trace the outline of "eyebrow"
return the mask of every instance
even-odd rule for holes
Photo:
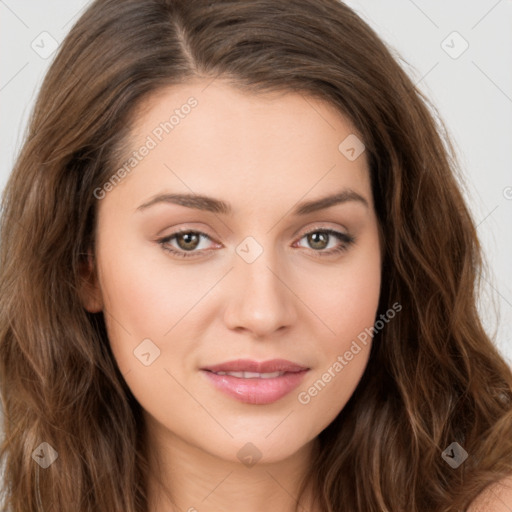
[[[232,207],[227,203],[218,199],[202,195],[192,194],[159,194],[138,207],[136,211],[142,211],[154,205],[162,203],[176,204],[190,208],[228,215],[232,214]],[[297,216],[304,215],[334,206],[335,205],[355,201],[369,208],[369,203],[365,197],[350,189],[343,189],[338,193],[314,200],[303,202],[297,205],[291,214]]]

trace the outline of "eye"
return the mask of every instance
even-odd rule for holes
[[[202,241],[207,240],[212,240],[210,236],[200,231],[188,230],[184,229],[176,232],[157,241],[164,250],[172,254],[182,258],[188,258],[200,256],[203,252],[208,252],[210,249],[201,246]],[[321,229],[316,228],[315,230],[306,233],[298,240],[306,239],[309,245],[311,250],[319,256],[330,256],[348,250],[349,246],[355,242],[355,237],[332,229],[325,228]],[[332,246],[331,241],[338,239],[338,245]],[[216,247],[222,247],[219,243]]]
[[[203,251],[195,250],[198,249],[206,249],[200,247],[202,239],[211,239],[208,235],[202,232],[189,230],[180,230],[162,239],[158,240],[163,249],[179,257],[194,257]],[[177,247],[172,245],[173,240],[177,245]]]
[[[303,235],[300,240],[305,239],[314,252],[319,253],[318,256],[328,256],[346,251],[356,240],[353,236],[331,229],[324,228],[320,229],[317,228]],[[338,244],[333,246],[330,243],[333,238],[338,239]]]

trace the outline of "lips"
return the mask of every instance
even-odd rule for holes
[[[307,367],[282,359],[277,359],[260,362],[244,359],[239,359],[232,361],[226,362],[211,366],[206,367],[201,369],[216,373],[221,372],[243,372],[262,373],[285,372],[294,373],[309,369]]]
[[[261,405],[272,403],[284,397],[299,385],[309,368],[287,360],[277,359],[261,362],[244,359],[240,359],[202,368],[202,372],[217,389],[238,400],[245,403]]]

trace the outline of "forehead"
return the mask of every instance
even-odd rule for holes
[[[347,158],[345,145],[360,139],[351,122],[329,103],[303,94],[292,92],[252,93],[242,91],[218,79],[213,81],[200,80],[160,90],[144,101],[133,118],[132,133],[125,162],[132,158],[129,182],[139,195],[154,193],[164,187],[181,191],[221,197],[243,194],[244,201],[254,199],[277,200],[285,195],[298,201],[308,195],[313,197],[348,187],[362,193],[371,201],[367,163],[365,152],[355,159]]]

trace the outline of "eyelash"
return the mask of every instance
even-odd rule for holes
[[[309,249],[321,257],[327,257],[347,251],[351,245],[355,242],[355,237],[327,228],[316,228],[303,234],[299,240],[300,240],[309,235],[316,233],[324,233],[335,237],[342,242],[342,244],[329,250],[319,250]],[[211,237],[203,232],[187,229],[176,231],[177,232],[156,241],[161,245],[163,250],[181,258],[193,258],[202,251],[188,251],[178,250],[170,247],[168,243],[178,235],[183,234],[195,234],[211,239]]]

